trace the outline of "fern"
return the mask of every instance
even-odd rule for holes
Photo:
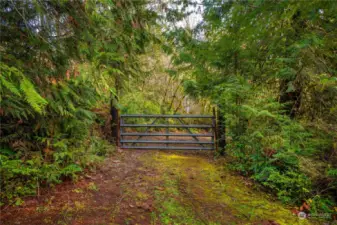
[[[48,103],[35,89],[34,85],[26,78],[24,78],[20,83],[20,88],[23,92],[25,94],[26,100],[32,107],[36,112],[41,113],[42,113],[44,108],[47,104]]]
[[[0,72],[1,128],[0,147],[9,146],[15,153],[16,164],[11,164],[12,159],[4,160],[8,167],[0,166],[0,172],[5,171],[5,176],[0,179],[0,185],[4,191],[0,193],[0,206],[4,199],[16,198],[25,195],[30,191],[36,191],[32,184],[37,185],[37,180],[49,183],[59,183],[62,176],[75,177],[74,173],[81,172],[84,167],[98,161],[99,156],[107,155],[107,150],[98,146],[91,146],[88,140],[91,129],[97,115],[89,110],[101,104],[109,103],[110,94],[108,90],[115,85],[116,78],[122,78],[131,71],[138,76],[140,69],[137,57],[145,49],[145,44],[150,42],[145,27],[147,19],[143,18],[143,26],[133,30],[131,22],[149,14],[143,3],[133,3],[128,7],[117,8],[112,1],[87,2],[83,5],[78,1],[70,2],[66,4],[59,3],[49,4],[43,1],[32,4],[30,1],[15,1],[5,2],[1,1],[0,5],[4,26],[2,31],[7,36],[0,39]],[[31,26],[22,26],[20,10],[26,11],[25,17],[44,31],[40,32]],[[62,18],[76,18],[75,24]],[[24,160],[30,158],[39,159],[32,163]],[[17,35],[17,30],[30,34],[28,35]],[[13,190],[12,186],[20,186],[21,190],[17,189]],[[65,33],[72,34],[68,37],[59,35]],[[5,151],[0,151],[0,154],[9,154]],[[20,173],[22,169],[28,173]],[[41,16],[46,20],[40,21]],[[41,157],[40,152],[45,152]],[[124,83],[124,79],[119,79]],[[17,165],[22,165],[21,169]]]
[[[21,71],[14,67],[10,67],[6,65],[2,62],[0,65],[1,72],[0,81],[1,86],[3,86],[13,94],[19,97],[20,97],[24,96],[24,100],[38,113],[42,113],[44,107],[47,103],[47,102],[36,90],[34,84],[29,81],[24,75]],[[15,81],[12,81],[12,76]]]
[[[3,85],[5,87],[12,93],[20,97],[21,97],[21,95],[19,89],[17,89],[17,87],[11,82],[6,80],[4,76],[3,75],[5,74],[1,74],[0,79],[1,82],[0,83],[1,86],[0,87]]]
[[[76,177],[76,173],[82,172],[82,168],[79,165],[75,164],[71,164],[67,166],[60,171],[62,175],[73,178],[74,180]]]
[[[332,169],[334,168],[330,169],[327,171],[327,175],[331,177],[337,178],[337,169]]]

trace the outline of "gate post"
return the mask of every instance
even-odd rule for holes
[[[212,120],[213,130],[214,131],[213,134],[214,136],[212,138],[213,144],[214,142],[215,151],[218,152],[218,142],[219,132],[217,116],[216,111],[214,106],[212,110],[213,112],[213,116]]]
[[[226,128],[225,117],[222,111],[220,110],[221,106],[222,105],[218,105],[217,108],[217,118],[216,118],[218,126],[218,146],[220,149],[219,153],[220,155],[224,155],[225,154],[226,142]]]
[[[116,108],[114,103],[117,103],[117,98],[115,97],[113,98],[111,98],[110,110],[111,118],[111,129],[113,141],[114,141],[117,147],[119,147],[119,140],[120,120],[119,109]]]

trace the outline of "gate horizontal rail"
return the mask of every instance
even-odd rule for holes
[[[124,114],[120,116],[125,118],[129,117],[130,118],[212,118],[215,116],[209,115],[163,115],[155,114],[151,115],[139,114]]]
[[[164,128],[212,128],[212,125],[176,125],[158,124],[121,124],[121,127],[147,127]]]
[[[215,117],[210,115],[154,115],[132,114],[124,114],[120,116],[120,123],[119,125],[121,130],[120,135],[120,139],[121,147],[127,149],[147,149],[170,150],[213,150],[215,147]],[[141,124],[125,123],[123,122],[129,118],[154,118],[151,124]],[[202,121],[207,121],[207,119],[211,119],[211,121],[204,124],[185,124],[184,119],[196,119],[194,118],[206,119]],[[212,129],[213,133],[193,133],[196,131],[189,128],[202,129]],[[169,132],[170,128],[181,128],[187,131],[187,133],[175,133]],[[170,136],[179,137],[191,137],[195,140],[169,140]],[[162,140],[139,140],[145,137],[155,137],[158,136],[166,137]],[[165,132],[162,133],[158,132],[147,132],[152,128],[165,128]],[[147,128],[142,132],[133,132],[135,131],[127,132],[131,129],[136,129],[138,128]],[[176,120],[181,124],[169,124],[170,118]],[[160,118],[165,118],[166,124],[155,124],[156,122],[161,121]],[[207,140],[202,140],[197,137],[210,138]],[[132,138],[138,136],[138,139],[125,139],[128,137]],[[186,145],[184,146],[171,146],[169,145]],[[144,144],[150,144],[150,146],[144,146]],[[130,128],[126,131],[124,131],[125,128]],[[155,146],[151,144],[160,144]],[[185,146],[187,145],[195,145],[193,146]]]
[[[214,135],[213,133],[199,134],[190,134],[172,133],[120,133],[121,136],[179,136],[184,137],[188,136],[203,137],[213,137]]]
[[[161,140],[121,140],[121,143],[151,143],[168,144],[214,144],[213,142],[209,141],[183,141],[173,140],[169,141]]]
[[[212,147],[174,147],[156,146],[127,146],[126,149],[143,149],[160,150],[214,150],[214,148]]]

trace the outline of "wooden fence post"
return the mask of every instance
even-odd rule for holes
[[[218,105],[217,108],[217,115],[218,133],[218,139],[217,141],[219,149],[219,153],[220,155],[224,155],[225,154],[226,142],[226,124],[225,117],[224,113],[220,110],[221,106],[222,105]]]
[[[119,147],[119,139],[120,133],[119,135],[120,127],[120,118],[119,109],[116,108],[114,103],[116,103],[117,102],[117,98],[112,98],[111,101],[110,110],[111,118],[111,129],[113,141],[114,141],[117,147]],[[114,101],[115,99],[115,102]]]
[[[212,137],[212,140],[215,146],[213,147],[215,147],[215,151],[218,152],[218,142],[219,132],[218,123],[216,111],[215,107],[213,107],[213,114],[212,123],[214,131],[214,137]]]

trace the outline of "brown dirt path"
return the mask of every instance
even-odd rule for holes
[[[66,182],[57,186],[53,189],[44,190],[39,199],[33,198],[26,200],[24,206],[8,208],[2,213],[0,224],[9,225],[21,224],[28,225],[58,224],[81,225],[119,225],[138,224],[142,225],[161,224],[211,225],[222,224],[248,224],[281,225],[312,224],[307,221],[300,221],[290,211],[267,195],[254,190],[253,186],[242,177],[233,175],[223,166],[224,162],[214,161],[211,154],[198,153],[151,151],[129,151],[120,152],[107,159],[97,171],[87,174],[76,182]]]
[[[137,151],[118,153],[105,161],[103,165],[96,172],[88,174],[75,183],[71,182],[66,182],[56,186],[54,189],[42,194],[39,199],[34,198],[26,200],[24,206],[8,208],[3,212],[0,224],[8,225],[23,224],[31,225],[54,224],[90,225],[97,224],[151,224],[152,199],[151,194],[153,191],[149,182],[143,180],[143,176],[150,176],[154,172],[149,168],[143,167],[138,158],[145,152]]]

